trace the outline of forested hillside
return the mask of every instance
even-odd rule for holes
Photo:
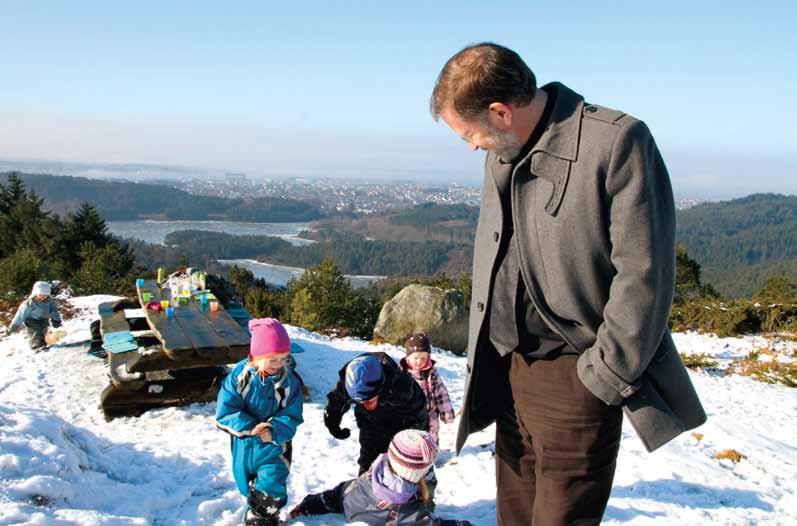
[[[677,240],[702,267],[705,282],[711,283],[723,295],[749,297],[752,292],[760,288],[770,276],[781,274],[797,279],[797,197],[777,194],[756,194],[730,201],[703,204],[678,212]]]
[[[468,246],[435,241],[411,242],[367,240],[358,235],[325,230],[314,232],[313,236],[318,242],[309,245],[295,246],[281,239],[265,236],[238,236],[227,234],[192,230],[175,232],[168,235],[165,240],[170,249],[184,256],[187,262],[201,261],[209,255],[216,259],[252,258],[271,263],[304,268],[320,264],[325,259],[332,259],[343,272],[349,274],[388,275],[402,276],[411,275],[430,275],[440,272],[458,274],[468,272],[473,250]]]
[[[291,199],[267,197],[247,199],[233,199],[193,195],[178,189],[158,185],[124,182],[113,182],[77,177],[7,172],[0,174],[0,184],[5,184],[10,174],[15,174],[27,188],[43,200],[43,207],[47,210],[62,215],[76,210],[85,202],[91,203],[105,220],[163,219],[168,220],[217,220],[259,222],[309,222],[323,217],[319,208],[310,203]]]
[[[767,279],[776,275],[785,275],[797,280],[797,197],[774,194],[757,194],[736,200],[703,204],[677,212],[677,240],[702,267],[704,282],[712,285],[724,295],[732,297],[748,297],[763,286]],[[333,218],[317,223],[323,229],[334,229],[337,233],[350,232],[372,239],[388,241],[412,241],[435,240],[467,247],[467,251],[457,256],[452,255],[453,260],[470,256],[479,208],[462,205],[439,205],[428,203],[411,209],[351,218]],[[458,262],[457,268],[469,270],[471,264],[469,260]]]
[[[449,243],[472,245],[480,208],[463,204],[447,205],[424,203],[411,208],[376,214],[361,215],[353,217],[335,217],[321,221],[316,225],[318,229],[351,232],[370,239],[389,241],[439,241]]]

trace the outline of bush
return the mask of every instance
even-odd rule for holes
[[[0,290],[8,291],[16,295],[23,296],[28,294],[36,281],[50,279],[50,267],[33,249],[22,249],[15,252],[10,256],[0,261]]]
[[[761,328],[761,310],[749,301],[720,302],[709,299],[702,299],[673,306],[670,314],[669,325],[672,331],[682,332],[691,330],[700,332],[713,333],[720,337],[759,332]]]
[[[291,280],[288,285],[288,294],[290,298],[289,323],[309,330],[316,331],[335,329],[345,329],[353,336],[370,339],[382,304],[376,297],[365,292],[355,292],[332,260],[326,260],[319,265],[309,268],[297,279]]]
[[[679,353],[684,365],[688,368],[695,370],[700,370],[706,368],[716,367],[719,363],[708,355],[704,353],[688,354]]]
[[[97,250],[92,243],[86,243],[81,250],[81,259],[83,263],[79,270],[72,276],[70,284],[76,293],[85,295],[98,294],[116,294],[130,295],[134,294],[135,286],[135,277],[130,273],[132,266],[132,257],[127,251],[120,251],[117,247],[110,245]]]

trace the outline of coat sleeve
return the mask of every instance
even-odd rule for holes
[[[417,429],[427,431],[429,430],[429,419],[426,396],[423,390],[409,374],[405,373],[399,373],[392,389],[392,393],[396,407],[397,416],[401,419],[401,429]]]
[[[291,390],[285,407],[280,410],[272,417],[268,421],[271,425],[272,437],[272,441],[277,443],[282,444],[292,439],[295,434],[298,427],[303,421],[303,397],[300,380],[291,372]]]
[[[250,432],[259,422],[256,417],[245,410],[245,405],[243,399],[237,390],[237,380],[242,368],[237,367],[223,380],[217,399],[216,426],[234,436],[239,437],[251,436]]]
[[[446,423],[453,423],[455,416],[448,391],[439,375],[436,371],[433,371],[430,379],[433,402],[435,405],[442,421]]]
[[[55,301],[51,299],[49,308],[50,312],[49,313],[50,318],[55,324],[60,325],[62,321],[55,302]]]
[[[29,300],[24,300],[20,305],[15,315],[9,328],[12,330],[22,326],[28,317],[30,313],[31,308]]]
[[[339,426],[343,416],[350,408],[352,401],[345,389],[343,377],[341,378],[333,389],[328,393],[327,397],[328,401],[325,410],[325,416],[330,419]]]
[[[613,146],[605,181],[608,204],[608,231],[612,247],[610,257],[616,272],[611,282],[608,301],[603,312],[603,322],[598,328],[596,342],[578,358],[578,372],[580,379],[592,393],[609,405],[619,405],[638,390],[640,378],[652,359],[667,328],[667,321],[674,293],[675,257],[675,209],[668,173],[653,138],[644,123],[629,118],[630,122],[621,128]]]

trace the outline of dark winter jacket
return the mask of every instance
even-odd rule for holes
[[[359,461],[361,473],[368,469],[376,457],[381,453],[386,452],[390,441],[397,432],[407,429],[429,430],[429,418],[426,408],[427,401],[423,391],[410,375],[400,370],[396,362],[384,352],[370,353],[377,358],[382,365],[385,381],[384,386],[379,395],[378,406],[372,411],[368,411],[360,403],[356,404],[354,412],[360,432],[361,455]],[[340,424],[342,417],[349,409],[353,401],[349,396],[345,388],[345,379],[347,363],[339,372],[339,380],[335,388],[327,394],[328,400],[325,412],[325,423],[334,436],[345,438],[349,434],[340,435]]]

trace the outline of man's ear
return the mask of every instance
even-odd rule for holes
[[[511,107],[501,102],[494,102],[489,105],[488,110],[488,120],[492,125],[501,129],[507,129],[511,127],[513,120],[513,112]]]

